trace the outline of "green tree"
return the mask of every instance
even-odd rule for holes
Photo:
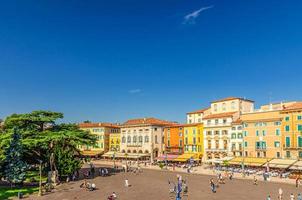
[[[23,149],[21,141],[21,137],[16,128],[15,130],[14,128],[11,141],[8,148],[6,149],[4,153],[5,157],[4,166],[4,173],[5,179],[9,181],[11,185],[23,183],[24,182],[26,173],[27,165],[26,163],[22,161],[22,157]]]
[[[62,113],[47,111],[33,111],[32,113],[22,114],[14,114],[6,118],[3,128],[5,133],[0,135],[0,149],[8,144],[6,139],[13,127],[17,127],[21,134],[22,138],[22,142],[24,145],[24,158],[27,163],[38,165],[40,160],[44,163],[42,164],[47,166],[50,171],[58,170],[61,176],[63,176],[70,173],[66,171],[76,170],[80,166],[73,163],[78,163],[77,155],[79,155],[78,147],[85,145],[95,145],[96,141],[96,137],[85,131],[79,129],[76,124],[59,124],[56,122],[64,117]],[[70,159],[70,163],[74,164],[63,165],[59,164],[63,160]],[[0,151],[0,160],[1,158],[1,149]]]

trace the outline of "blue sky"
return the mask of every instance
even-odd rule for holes
[[[255,100],[258,105],[271,101],[292,100],[302,100],[302,25],[302,1],[224,0],[152,0],[70,1],[13,1],[0,2],[0,119],[12,113],[22,113],[40,109],[59,111],[65,113],[65,121],[79,122],[83,120],[121,122],[131,118],[152,116],[169,120],[184,121],[186,112],[208,106],[210,101],[228,96],[240,96]]]

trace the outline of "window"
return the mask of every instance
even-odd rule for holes
[[[281,124],[281,122],[279,121],[274,123],[276,127],[277,126],[280,126]]]
[[[156,134],[154,140],[155,140],[155,144],[158,144],[158,139]]]
[[[232,139],[236,139],[236,133],[233,133],[231,136]]]
[[[265,136],[266,136],[266,130],[262,130],[262,135]]]
[[[208,125],[211,124],[211,120],[207,120],[207,123]]]
[[[218,124],[219,120],[218,122],[218,119],[215,119],[215,124]]]
[[[276,136],[280,136],[280,129],[276,129],[275,134],[276,132]]]
[[[124,135],[122,138],[122,143],[126,143],[126,137]]]
[[[260,131],[256,130],[256,136],[259,136],[259,132]]]
[[[302,158],[302,151],[299,151],[299,158]]]
[[[276,152],[276,157],[278,158],[282,157],[281,156],[280,152]]]
[[[137,141],[137,136],[133,136],[133,143],[136,143]]]
[[[275,141],[274,143],[274,147],[279,148],[280,146],[280,142],[279,141]]]
[[[170,146],[170,140],[167,140],[167,144],[169,148]]]
[[[249,126],[248,125],[247,123],[243,123],[243,127],[245,128]]]
[[[297,129],[298,131],[302,131],[302,125],[300,123],[298,126],[297,124]]]
[[[198,119],[198,122],[201,123],[201,119]]]
[[[237,129],[238,130],[242,130],[242,126],[238,126]]]
[[[189,124],[193,123],[192,122],[191,118],[189,121]]]
[[[233,100],[231,103],[231,107],[234,111],[235,107],[235,102]]]
[[[196,135],[196,131],[197,130],[193,129],[193,135]]]
[[[226,109],[226,104],[224,102],[222,105],[222,110],[225,111]]]
[[[302,115],[298,115],[297,118],[297,120],[302,120]]]
[[[127,139],[127,143],[131,143],[131,136],[128,136]]]
[[[188,130],[185,130],[185,134],[188,135]]]
[[[214,111],[217,111],[217,104],[214,104]]]
[[[298,136],[298,147],[302,147],[302,137],[300,136]]]
[[[285,127],[285,131],[288,131],[286,132],[290,131],[290,129],[289,125],[286,125]]]
[[[225,119],[223,119],[223,124],[226,124],[227,122],[227,120]]]
[[[149,136],[145,136],[145,143],[148,143],[149,141]]]
[[[188,143],[188,138],[186,136],[185,141],[186,146]]]
[[[179,132],[179,136],[182,137],[182,132]]]
[[[242,139],[243,138],[242,133],[238,133],[238,137],[237,135],[238,139]]]
[[[180,138],[179,142],[179,146],[182,147],[183,146],[183,142]]]
[[[290,151],[286,151],[286,157],[289,158],[291,157]]]
[[[193,137],[193,142],[194,146],[196,143],[196,139],[197,138]]]
[[[286,116],[285,119],[285,121],[289,121],[290,118],[288,117],[290,116]]]
[[[248,134],[248,132],[247,131],[243,131],[244,136],[245,138]]]
[[[248,147],[248,142],[246,140],[244,143],[244,147]]]
[[[286,137],[286,147],[290,147],[290,137]]]

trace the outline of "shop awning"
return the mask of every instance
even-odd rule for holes
[[[162,155],[156,158],[156,160],[161,161],[165,161],[167,158],[167,161],[172,161],[179,157],[179,155],[175,154],[169,154],[165,155]]]
[[[173,160],[176,161],[181,162],[185,162],[192,158],[195,160],[198,160],[199,159],[198,154],[188,153],[184,153],[186,154],[183,154],[179,156],[175,159]]]
[[[210,163],[221,164],[226,161],[229,161],[233,159],[233,157],[223,157],[225,158],[217,159],[219,158],[206,160],[206,163]]]
[[[297,160],[289,159],[273,159],[267,163],[268,167],[273,168],[279,168],[286,169],[293,165],[293,164],[297,162]]]
[[[102,156],[102,157],[113,158],[113,157],[118,158],[124,158],[135,159],[145,157],[151,156],[149,154],[145,154],[131,153],[125,153],[115,152],[109,151],[111,152],[108,152],[103,155]]]
[[[81,155],[86,156],[97,156],[103,154],[103,151],[93,150],[84,150],[86,151],[81,151]]]
[[[247,166],[255,166],[259,167],[264,165],[266,163],[272,159],[260,158],[246,157],[242,158],[244,157],[236,157],[229,161],[229,164],[234,165],[241,165],[243,164]]]
[[[302,161],[298,161],[292,165],[289,169],[292,170],[302,170]]]

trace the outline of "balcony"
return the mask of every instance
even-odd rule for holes
[[[256,147],[256,151],[267,151],[267,147]]]
[[[227,149],[212,149],[206,148],[205,151],[212,152],[227,152]]]
[[[142,143],[127,143],[126,146],[129,147],[142,147]]]

